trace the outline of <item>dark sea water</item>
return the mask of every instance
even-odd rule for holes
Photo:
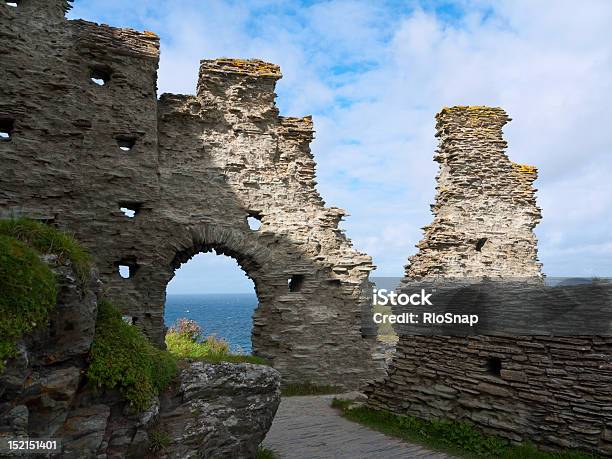
[[[215,334],[219,338],[223,338],[230,343],[232,352],[241,349],[246,353],[251,353],[252,315],[258,303],[257,296],[252,294],[168,294],[165,307],[165,324],[169,327],[179,318],[187,318],[196,321],[202,328],[205,335]]]

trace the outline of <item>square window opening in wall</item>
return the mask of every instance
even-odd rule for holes
[[[137,323],[138,319],[139,318],[135,316],[123,315],[122,318],[124,322],[130,325],[134,325]]]
[[[486,369],[488,374],[493,375],[491,376],[501,377],[502,363],[501,359],[497,357],[489,357],[487,360],[486,365]]]
[[[253,212],[251,212],[247,217],[247,223],[249,227],[252,231],[256,231],[260,229],[262,222],[262,217],[259,213]]]
[[[288,280],[288,289],[290,293],[300,292],[302,289],[304,281],[304,275],[298,274],[296,274],[291,276]]]
[[[123,151],[127,152],[133,149],[136,142],[136,138],[135,136],[125,135],[117,135],[119,136],[115,136],[115,138],[117,142],[118,147]]]
[[[106,66],[95,66],[90,69],[90,78],[92,82],[100,86],[107,85],[111,79],[112,73],[110,67]]]
[[[11,140],[14,128],[14,119],[8,118],[0,118],[0,141],[9,141]]]
[[[119,276],[124,279],[133,278],[138,268],[137,264],[134,260],[130,259],[129,260],[123,259],[117,263],[117,268]]]
[[[478,239],[475,245],[476,250],[480,252],[486,243],[488,239],[486,238],[482,238]]]
[[[123,202],[119,204],[121,212],[127,217],[130,218],[134,218],[140,211],[142,205],[141,203],[127,202]]]

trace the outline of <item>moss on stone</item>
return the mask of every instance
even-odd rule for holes
[[[5,360],[15,355],[17,341],[24,335],[39,325],[47,324],[49,313],[54,307],[57,299],[57,283],[54,273],[46,263],[42,261],[39,253],[24,243],[13,237],[0,234],[0,311],[0,371],[4,370]]]
[[[177,367],[175,359],[171,354],[155,347],[147,339],[137,328],[124,322],[120,313],[108,300],[99,301],[95,336],[89,356],[90,362],[87,374],[88,380],[99,388],[118,389],[136,411],[141,411],[149,407],[152,399],[167,387],[173,379],[177,372]]]
[[[27,244],[42,254],[53,254],[57,256],[60,262],[68,260],[72,263],[74,270],[83,284],[89,277],[92,264],[92,258],[79,244],[73,237],[53,227],[38,221],[24,218],[15,218],[11,219],[0,220],[0,235],[9,236],[13,237]]]

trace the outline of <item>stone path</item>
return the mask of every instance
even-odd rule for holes
[[[337,410],[330,407],[333,396],[329,396],[304,396],[283,398],[270,430],[263,443],[266,447],[273,449],[280,458],[285,459],[386,459],[398,458],[407,459],[414,458],[447,459],[451,456],[429,450],[421,446],[404,442],[342,418]]]

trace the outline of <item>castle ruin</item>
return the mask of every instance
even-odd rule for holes
[[[94,255],[106,295],[157,344],[163,347],[165,290],[176,269],[195,254],[212,250],[234,257],[255,284],[259,305],[254,315],[253,352],[268,359],[282,373],[285,383],[305,382],[354,388],[377,375],[378,369],[371,356],[371,340],[362,336],[362,311],[369,311],[368,276],[373,267],[370,257],[355,250],[338,226],[345,211],[325,206],[315,187],[315,165],[309,146],[313,133],[312,119],[280,117],[274,102],[274,86],[281,75],[278,66],[256,60],[221,59],[201,61],[196,95],[155,94],[160,39],[154,34],[64,18],[69,0],[19,0],[14,8],[0,2],[0,216],[24,216],[42,220],[71,232]],[[612,455],[612,338],[600,336],[550,337],[449,337],[401,336],[388,375],[368,387],[369,406],[424,418],[465,419],[490,432],[517,442],[530,440],[550,447],[575,447]],[[535,201],[534,167],[513,164],[505,154],[501,128],[509,120],[503,110],[483,107],[453,107],[437,115],[439,176],[433,221],[407,267],[405,282],[415,279],[482,277],[542,279],[533,229],[541,217]],[[247,223],[248,216],[260,220],[261,228],[252,231]],[[119,267],[127,268],[128,278],[119,276]]]
[[[3,217],[22,216],[43,220],[74,234],[95,258],[106,295],[159,346],[164,346],[164,308],[166,287],[178,267],[199,252],[214,251],[234,257],[254,283],[259,302],[253,321],[252,341],[254,353],[269,360],[282,374],[285,381],[355,387],[375,373],[369,340],[360,333],[362,305],[370,300],[363,294],[372,265],[371,257],[356,251],[338,226],[345,212],[325,205],[315,186],[315,162],[308,146],[313,137],[312,119],[280,117],[275,104],[275,83],[281,76],[278,66],[257,60],[222,59],[201,61],[196,95],[155,94],[160,40],[155,34],[65,18],[68,0],[21,0],[15,8],[0,3],[0,47],[2,55],[0,74],[0,131],[5,133],[0,145],[0,211]],[[246,218],[259,218],[262,227],[251,231]],[[119,266],[129,271],[128,279],[119,276]]]

